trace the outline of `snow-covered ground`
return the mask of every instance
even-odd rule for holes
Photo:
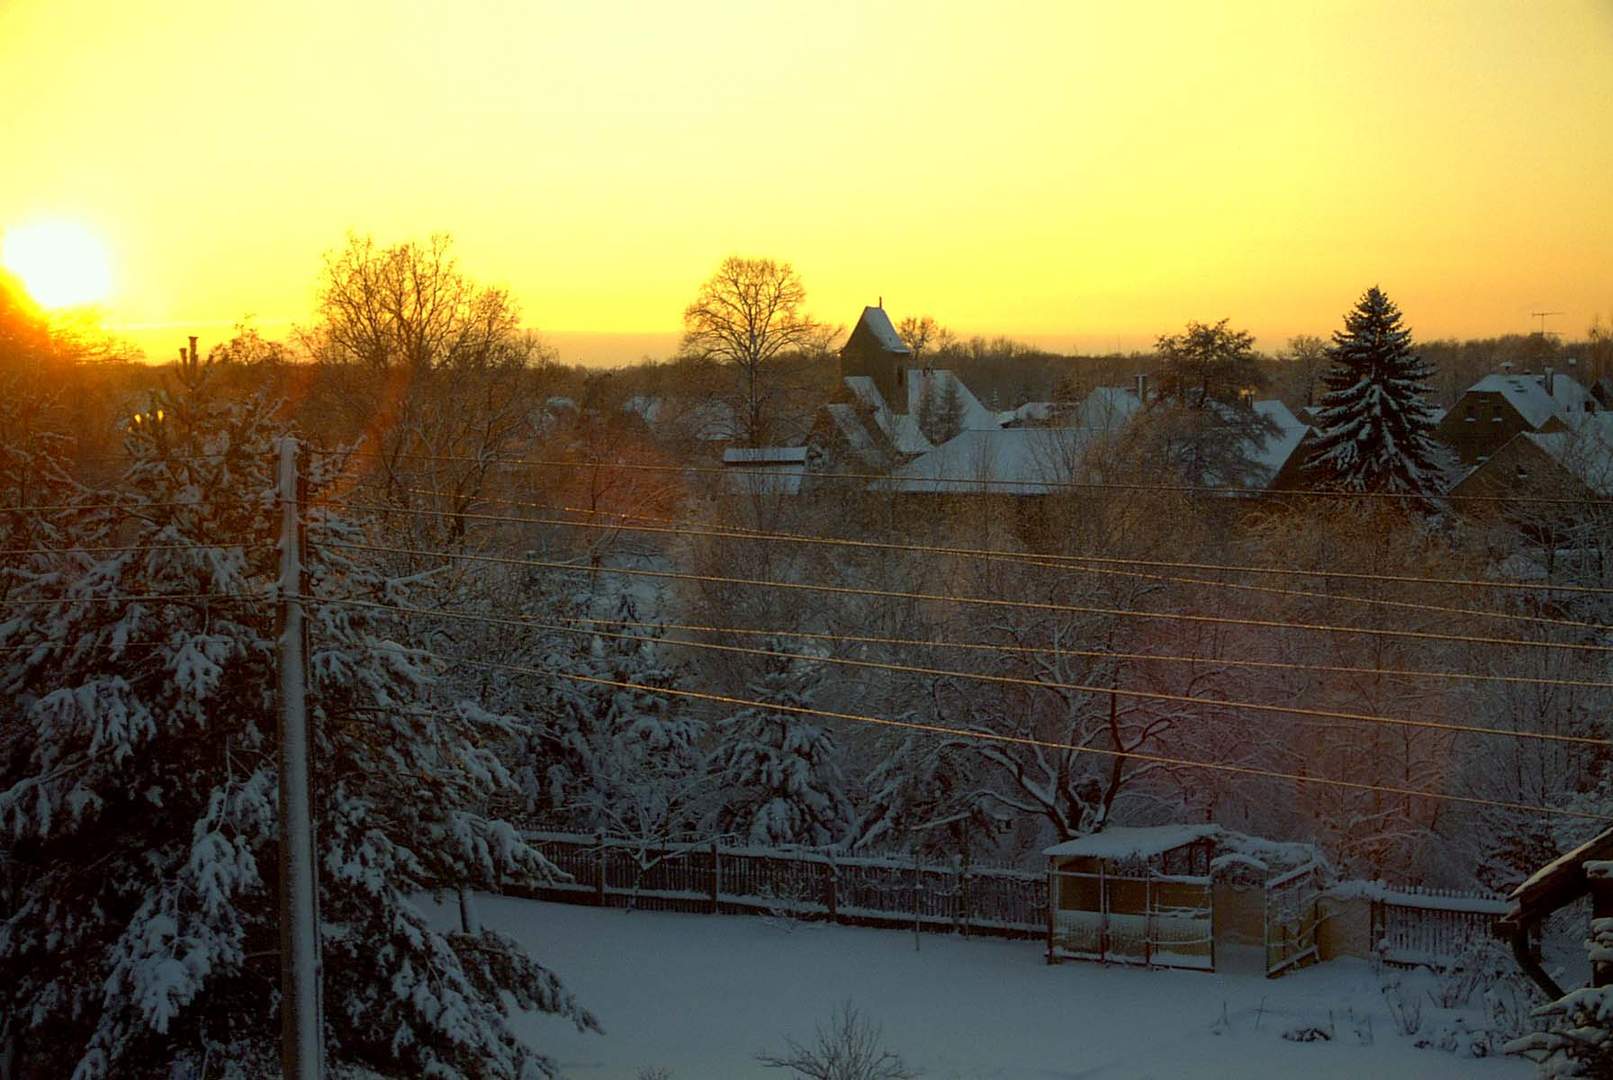
[[[1364,961],[1334,962],[1270,982],[1254,972],[1213,974],[1126,969],[1074,962],[1048,967],[1037,943],[925,935],[917,952],[911,933],[811,924],[784,925],[761,918],[634,912],[486,897],[479,901],[486,924],[517,936],[599,1016],[606,1033],[588,1036],[545,1016],[525,1021],[524,1032],[577,1080],[633,1080],[644,1067],[663,1066],[678,1080],[785,1076],[755,1063],[757,1051],[782,1048],[787,1034],[810,1043],[816,1024],[848,998],[884,1028],[885,1044],[926,1076],[942,1080],[1158,1077],[1525,1077],[1532,1069],[1520,1059],[1479,1059],[1415,1046],[1392,1026],[1376,976]],[[1298,1043],[1281,1037],[1302,1024],[1332,1029],[1333,1041]]]

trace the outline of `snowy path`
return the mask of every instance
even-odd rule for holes
[[[1159,1077],[1527,1077],[1531,1067],[1516,1059],[1472,1059],[1433,1049],[1418,1050],[1393,1030],[1372,971],[1362,962],[1335,962],[1270,982],[1256,975],[1128,970],[1076,963],[1047,967],[1037,944],[926,935],[916,953],[910,933],[804,924],[792,932],[757,918],[633,912],[483,897],[485,922],[520,938],[602,1019],[605,1035],[583,1035],[546,1017],[531,1018],[524,1030],[576,1080],[632,1080],[644,1066],[665,1066],[676,1080],[784,1077],[753,1062],[757,1050],[781,1048],[786,1034],[809,1042],[816,1024],[847,996],[884,1028],[885,1042],[927,1077],[943,1080]],[[1333,1012],[1335,1041],[1301,1044],[1281,1039],[1282,1032],[1304,1022],[1326,1026]],[[1348,1016],[1371,1015],[1372,1045],[1361,1045]],[[1211,1031],[1224,1006],[1231,1028],[1221,1035]]]

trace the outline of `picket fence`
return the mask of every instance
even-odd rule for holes
[[[933,866],[900,859],[839,856],[812,850],[755,848],[714,842],[645,844],[631,839],[538,831],[527,836],[568,878],[531,891],[537,898],[637,909],[721,913],[754,913],[864,925],[910,927],[1022,938],[1041,937],[1047,934],[1047,877],[1036,872],[969,865]]]
[[[539,888],[507,891],[544,900],[646,910],[757,914],[859,925],[907,928],[1043,940],[1049,936],[1048,876],[1045,872],[954,863],[950,865],[915,864],[911,859],[843,856],[817,850],[758,848],[717,841],[648,843],[619,837],[529,830],[526,835],[565,876]],[[1445,964],[1461,955],[1473,941],[1491,935],[1494,922],[1508,909],[1504,901],[1428,888],[1372,888],[1372,940],[1385,962],[1402,966]]]
[[[1494,936],[1494,924],[1510,909],[1506,901],[1455,891],[1410,887],[1380,890],[1372,899],[1372,940],[1384,962],[1397,966],[1438,966],[1455,959],[1475,943]]]

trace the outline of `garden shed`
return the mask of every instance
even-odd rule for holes
[[[1218,963],[1261,970],[1271,977],[1322,958],[1320,901],[1327,872],[1308,844],[1272,842],[1211,824],[1181,824],[1155,827],[1113,827],[1044,849],[1049,862],[1048,961],[1079,959],[1216,971]]]
[[[1069,958],[1214,970],[1214,895],[1211,866],[1223,830],[1213,825],[1174,825],[1154,827],[1115,827],[1044,849],[1049,861],[1048,962]]]

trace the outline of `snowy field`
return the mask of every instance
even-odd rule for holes
[[[1528,1077],[1533,1068],[1518,1059],[1478,1059],[1416,1046],[1395,1032],[1372,969],[1362,961],[1334,961],[1275,981],[1248,974],[1147,971],[1069,962],[1049,968],[1037,943],[925,935],[917,953],[911,933],[810,924],[783,924],[753,917],[634,912],[486,897],[479,902],[485,923],[521,938],[599,1016],[606,1033],[587,1036],[547,1017],[533,1017],[524,1030],[576,1080],[634,1080],[642,1068],[661,1065],[677,1080],[786,1076],[755,1063],[757,1051],[783,1048],[786,1034],[810,1043],[816,1023],[847,998],[884,1027],[885,1043],[926,1077],[950,1080],[1157,1077],[1319,1078],[1326,1077]],[[1281,1037],[1301,1024],[1333,1028],[1333,1041],[1298,1043]]]

